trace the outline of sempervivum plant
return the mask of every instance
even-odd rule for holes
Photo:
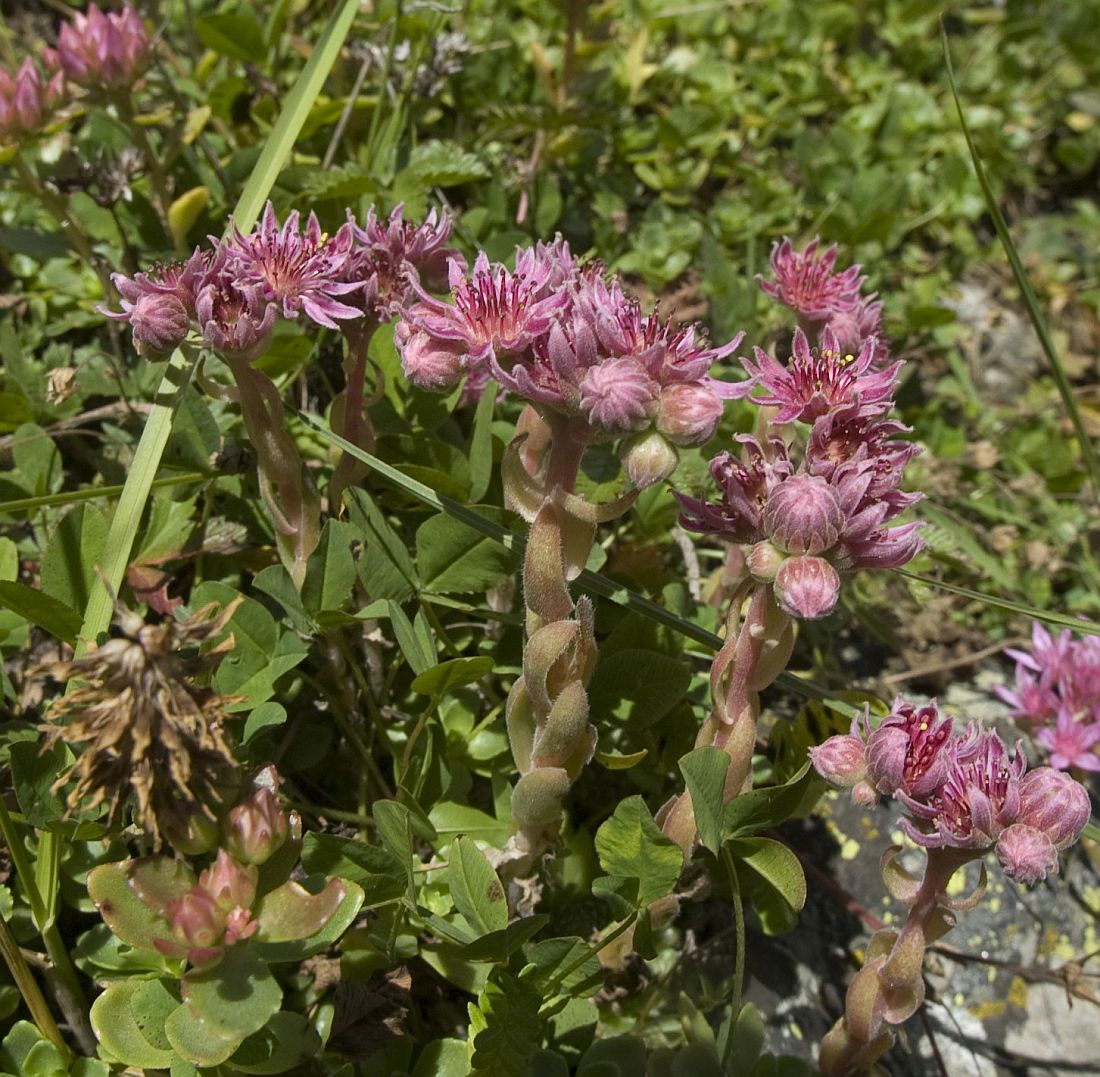
[[[356,883],[337,877],[292,878],[302,841],[301,819],[282,810],[277,797],[278,777],[270,766],[254,777],[251,788],[224,820],[216,855],[199,872],[181,860],[162,855],[99,865],[88,876],[88,890],[107,926],[120,942],[133,949],[130,963],[153,978],[111,981],[92,1006],[91,1017],[102,1054],[113,1062],[141,1069],[167,1069],[181,1058],[198,1067],[246,1065],[249,1058],[269,1054],[272,1035],[288,1046],[292,1061],[310,1056],[320,1045],[315,1031],[303,1015],[279,1012],[284,992],[269,965],[302,960],[329,947],[350,927],[364,900],[364,892]]]
[[[763,290],[799,311],[802,319],[783,362],[758,347],[742,362],[748,377],[734,392],[756,409],[755,433],[736,436],[736,449],[722,452],[709,463],[717,497],[678,495],[685,529],[720,537],[740,552],[734,563],[743,566],[730,602],[725,642],[711,670],[712,714],[698,735],[697,746],[720,748],[730,759],[725,788],[728,799],[750,788],[759,693],[779,675],[791,654],[794,621],[824,618],[835,610],[844,578],[855,570],[902,566],[922,548],[918,522],[898,523],[896,519],[921,496],[901,490],[905,468],[920,448],[898,437],[908,428],[891,416],[900,363],[883,361],[884,347],[876,329],[845,348],[826,315],[858,309],[863,278],[854,270],[834,273],[835,250],[817,256],[814,244],[798,256],[787,242],[772,255],[778,281]],[[664,830],[687,854],[697,839],[692,799],[686,792],[667,803],[659,815]]]
[[[996,688],[998,695],[1011,706],[1017,722],[1031,733],[1046,753],[1050,766],[1063,770],[1100,771],[1100,640],[1094,635],[1075,640],[1067,629],[1055,637],[1037,621],[1032,631],[1032,644],[1030,650],[1008,649],[1005,653],[1016,661],[1015,682],[1012,688]]]
[[[459,261],[450,262],[450,301],[438,300],[419,288],[394,336],[409,380],[425,389],[448,392],[465,379],[467,394],[476,395],[491,381],[527,404],[502,465],[506,502],[530,523],[523,577],[527,635],[521,675],[511,688],[506,711],[508,734],[520,777],[512,794],[512,813],[516,829],[503,858],[512,873],[526,872],[557,838],[564,796],[595,751],[597,729],[591,724],[587,689],[597,658],[592,606],[587,596],[573,601],[568,584],[585,567],[598,523],[615,518],[631,506],[639,490],[666,478],[677,464],[677,446],[702,444],[713,435],[721,414],[723,396],[737,389],[711,378],[710,367],[733,352],[741,337],[717,349],[709,346],[694,327],[678,327],[643,309],[597,264],[580,264],[562,239],[517,251],[514,271],[480,254],[469,272]],[[582,457],[590,444],[615,442],[634,490],[609,504],[595,505],[574,492]]]
[[[906,812],[901,828],[928,853],[925,872],[917,879],[896,864],[897,845],[883,859],[883,879],[890,893],[911,910],[901,930],[883,929],[870,940],[864,965],[849,988],[845,1013],[822,1043],[819,1065],[828,1076],[866,1071],[894,1043],[893,1029],[914,1014],[924,999],[923,962],[926,947],[953,927],[956,913],[977,904],[984,889],[985,868],[975,895],[963,903],[947,897],[947,886],[957,869],[994,851],[1006,875],[1029,886],[1059,871],[1059,854],[1078,840],[1092,810],[1086,790],[1069,776],[1046,766],[1029,771],[1019,745],[1011,751],[996,733],[971,724],[960,735],[950,717],[940,715],[935,702],[917,707],[898,698],[891,713],[872,730],[867,716],[854,721],[850,734],[831,738],[811,752],[815,768],[831,785],[851,789],[854,800],[867,805],[882,795],[897,797]]]

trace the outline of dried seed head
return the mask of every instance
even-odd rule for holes
[[[78,681],[81,685],[53,703],[46,728],[47,748],[61,740],[84,749],[73,768],[58,784],[76,780],[68,801],[70,810],[109,804],[108,821],[113,821],[132,794],[134,819],[152,836],[156,848],[173,835],[206,832],[216,837],[216,821],[235,798],[240,771],[220,728],[225,707],[231,699],[195,682],[212,670],[233,644],[232,636],[202,653],[197,648],[221,634],[235,610],[235,602],[212,617],[212,607],[204,607],[187,620],[147,624],[136,614],[117,603],[115,623],[123,633],[75,660],[54,663],[36,672],[62,682]]]

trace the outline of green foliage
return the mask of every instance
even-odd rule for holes
[[[624,888],[616,888],[615,892],[641,909],[670,893],[682,870],[683,856],[679,848],[660,831],[640,795],[621,800],[614,813],[597,831],[595,842],[601,865],[614,881],[623,880],[629,884]]]
[[[777,1029],[684,950],[684,921],[661,918],[704,871],[714,884],[700,924],[725,916],[724,877],[733,880],[754,933],[792,931],[807,898],[799,826],[822,795],[805,755],[878,691],[879,652],[903,675],[916,654],[950,663],[1024,631],[1033,616],[1086,632],[1100,625],[1095,506],[1087,490],[1100,418],[1090,386],[1100,297],[1100,216],[1088,189],[1100,158],[1096,2],[954,6],[947,21],[958,74],[944,71],[934,8],[907,0],[739,5],[548,5],[490,0],[475,5],[226,3],[166,6],[156,61],[130,96],[83,95],[34,138],[4,148],[0,207],[5,319],[0,331],[0,752],[9,794],[2,818],[13,871],[0,890],[0,910],[23,950],[41,952],[80,1010],[85,993],[100,1058],[68,1058],[27,1020],[18,989],[0,983],[0,1071],[24,1077],[107,1077],[110,1066],[171,1072],[454,1075],[802,1075],[806,1063],[766,1052]],[[701,320],[719,345],[740,329],[781,353],[791,329],[753,280],[779,236],[839,243],[842,265],[860,261],[884,300],[887,336],[907,365],[899,403],[926,455],[914,467],[929,550],[906,575],[870,574],[845,585],[844,606],[826,625],[804,624],[782,691],[765,691],[753,790],[726,802],[727,754],[692,744],[712,708],[706,676],[734,569],[713,541],[674,542],[678,506],[663,483],[644,491],[624,518],[603,526],[573,593],[593,596],[600,656],[584,698],[600,742],[566,802],[562,843],[551,860],[525,864],[514,833],[505,702],[523,668],[523,523],[507,503],[497,469],[521,410],[491,382],[476,402],[418,392],[404,378],[391,323],[373,335],[366,389],[372,434],[351,447],[334,433],[349,362],[347,336],[299,320],[280,326],[259,364],[289,408],[288,430],[321,497],[343,449],[365,466],[328,514],[299,587],[274,553],[281,537],[260,501],[250,444],[220,360],[188,347],[168,364],[148,362],[98,307],[118,308],[108,276],[175,259],[232,219],[247,231],[270,196],[279,215],[315,212],[328,235],[372,205],[417,220],[442,203],[457,210],[456,246],[497,259],[559,230],[577,255],[601,259],[683,324]],[[306,822],[259,871],[255,931],[204,966],[173,955],[168,908],[193,888],[213,855],[149,849],[126,811],[108,827],[103,803],[68,804],[74,750],[38,744],[55,686],[41,670],[104,639],[115,597],[151,622],[236,603],[215,669],[186,677],[192,690],[230,696],[219,728],[244,775],[274,760],[285,780],[278,796]],[[673,487],[696,495],[707,481],[706,461],[750,424],[732,403],[711,445],[682,449]],[[691,864],[662,831],[660,805],[687,789],[703,848]],[[590,446],[577,490],[607,500],[625,491],[613,446]],[[862,657],[858,693],[834,643],[841,638]],[[1032,353],[1018,307],[1034,321],[1047,362]],[[1001,271],[988,213],[1013,269]],[[9,61],[29,48],[13,24]]]

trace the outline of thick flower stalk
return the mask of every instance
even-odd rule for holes
[[[516,828],[506,858],[514,875],[529,867],[557,838],[564,797],[595,750],[597,735],[590,715],[587,688],[597,660],[592,607],[588,598],[572,599],[569,582],[583,570],[599,525],[627,510],[639,490],[668,476],[677,463],[677,446],[701,444],[714,434],[728,386],[710,379],[710,366],[730,354],[741,338],[721,348],[708,348],[694,328],[679,328],[643,310],[595,265],[580,265],[561,239],[518,252],[514,271],[480,254],[471,270],[453,259],[449,266],[450,302],[435,298],[419,287],[395,333],[405,372],[420,387],[445,393],[466,379],[467,392],[479,393],[489,379],[528,404],[502,466],[506,500],[530,525],[524,569],[527,638],[521,675],[512,688],[506,708],[507,728],[519,776],[511,804]],[[618,442],[622,464],[636,489],[608,504],[596,506],[574,492],[582,455],[595,442]]]
[[[813,347],[803,329],[796,329],[788,361],[783,364],[759,348],[743,363],[749,378],[733,391],[760,408],[755,435],[737,435],[738,452],[726,451],[711,460],[710,473],[719,492],[718,501],[679,495],[684,528],[721,537],[739,550],[744,570],[731,599],[725,643],[711,667],[712,711],[697,740],[697,746],[713,745],[730,755],[725,797],[732,798],[749,789],[760,692],[774,681],[789,660],[795,620],[824,618],[836,607],[844,577],[856,569],[900,566],[922,548],[916,523],[888,525],[920,496],[900,490],[905,465],[920,450],[896,437],[907,428],[889,417],[900,365],[876,363],[879,346],[874,339],[865,340],[857,354],[844,351],[832,328],[821,330],[822,347]],[[833,251],[798,293],[795,279],[779,298],[801,295],[807,311],[855,301],[860,279],[852,271],[832,280]],[[690,796],[686,792],[664,806],[659,816],[665,832],[689,855],[697,838]]]
[[[927,947],[954,926],[956,914],[977,904],[984,889],[985,868],[975,893],[963,902],[947,897],[947,886],[957,869],[994,851],[1006,875],[1029,886],[1059,871],[1058,854],[1077,841],[1090,816],[1090,799],[1082,786],[1066,775],[1045,766],[1029,772],[1019,746],[1011,752],[996,733],[971,725],[959,735],[951,718],[940,715],[934,702],[918,708],[898,698],[890,715],[872,731],[867,714],[853,722],[850,734],[834,737],[810,752],[815,769],[834,786],[850,789],[859,804],[872,804],[882,795],[896,796],[908,813],[901,823],[908,837],[928,851],[924,873],[918,880],[895,863],[900,847],[891,847],[883,857],[883,879],[891,895],[910,909],[901,931],[882,929],[871,938],[864,964],[849,988],[844,1014],[822,1042],[818,1066],[829,1077],[867,1072],[894,1042],[894,1029],[917,1011],[924,998],[923,962]]]
[[[227,364],[235,384],[231,389],[209,385],[211,391],[238,403],[256,457],[260,491],[273,525],[279,554],[296,585],[301,586],[309,558],[321,533],[321,499],[287,426],[282,396],[271,378],[258,367],[278,319],[305,319],[321,327],[340,330],[348,339],[347,386],[333,403],[333,424],[337,432],[365,449],[374,446],[364,391],[368,344],[374,329],[410,297],[422,273],[428,283],[438,282],[451,223],[431,217],[420,227],[404,221],[398,209],[384,226],[371,212],[362,228],[351,217],[335,234],[326,236],[314,214],[303,225],[298,212],[291,212],[281,226],[270,202],[256,228],[247,234],[234,227],[226,242],[213,240],[211,249],[195,251],[187,260],[127,278],[119,273],[111,277],[121,298],[119,311],[104,310],[107,316],[130,323],[135,349],[148,360],[163,360],[193,335]],[[342,489],[362,476],[360,470],[341,459],[329,489],[329,506],[336,512]]]
[[[794,642],[793,618],[777,604],[774,587],[749,580],[742,584],[732,598],[726,626],[726,641],[712,663],[710,675],[711,713],[696,737],[695,747],[712,746],[725,752],[730,758],[724,793],[727,802],[751,787],[751,762],[756,740],[760,693],[771,684],[788,663]],[[690,795],[685,792],[669,801],[656,816],[665,835],[675,841],[688,857],[697,843],[696,823]]]
[[[1015,684],[1011,689],[997,687],[997,694],[1013,708],[1013,715],[1047,753],[1047,763],[1060,770],[1100,771],[1100,638],[1091,635],[1076,641],[1066,629],[1055,638],[1038,622],[1034,622],[1031,650],[1008,649],[1005,653],[1016,661]]]

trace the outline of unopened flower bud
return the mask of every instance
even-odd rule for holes
[[[1023,823],[1016,823],[1005,829],[998,837],[996,845],[997,856],[1006,874],[1020,883],[1031,885],[1046,878],[1048,874],[1057,874],[1059,869],[1057,849],[1049,836],[1044,831]]]
[[[239,907],[246,909],[250,908],[255,898],[258,874],[256,867],[243,865],[234,860],[224,849],[219,849],[215,862],[200,875],[199,886],[208,893],[221,909],[228,912]]]
[[[70,21],[60,27],[56,61],[72,81],[91,89],[110,92],[128,88],[149,65],[151,48],[148,36],[139,13],[128,4],[121,12],[103,12],[93,2],[84,13],[75,13]]]
[[[580,405],[591,425],[609,433],[618,434],[645,429],[650,423],[655,410],[658,387],[641,364],[631,357],[617,357],[591,367],[586,371],[580,385]]]
[[[867,771],[865,745],[860,738],[849,734],[830,737],[822,745],[810,748],[810,755],[813,766],[824,779],[832,785],[841,788],[852,788],[864,779]]]
[[[202,887],[196,886],[182,896],[169,902],[166,907],[167,918],[171,926],[173,935],[179,942],[190,949],[208,949],[216,945],[223,937],[226,922],[225,913]]]
[[[257,932],[260,923],[252,917],[250,911],[246,908],[235,908],[227,917],[225,940],[228,945],[232,945],[240,940],[248,938]]]
[[[403,370],[412,383],[423,389],[438,392],[447,392],[458,384],[464,373],[464,352],[460,345],[450,341],[439,339],[403,320],[398,322],[395,329],[394,342],[401,359]]]
[[[1088,794],[1083,786],[1067,774],[1049,767],[1040,767],[1024,775],[1020,782],[1020,810],[1017,817],[1019,822],[1043,831],[1058,850],[1063,850],[1077,841],[1090,818],[1091,806]]]
[[[269,788],[261,787],[229,812],[225,824],[225,848],[232,857],[244,864],[259,865],[267,861],[282,845],[289,833],[289,824],[275,794]]]
[[[751,549],[747,559],[749,571],[754,579],[762,583],[770,583],[774,581],[779,569],[787,558],[785,554],[767,541],[756,543]]]
[[[637,435],[623,443],[620,454],[623,466],[635,487],[643,489],[667,478],[674,470],[678,461],[678,455],[675,448],[658,432],[650,432]]]
[[[799,473],[782,482],[771,492],[763,513],[763,524],[776,545],[785,551],[796,554],[820,554],[836,544],[844,524],[844,516],[834,487],[822,477]]]
[[[138,298],[130,313],[134,345],[139,355],[152,360],[167,359],[186,337],[190,324],[187,312],[182,302],[175,295],[151,292]]]
[[[822,558],[809,556],[801,556],[788,559],[779,567],[774,584],[776,599],[781,609],[792,617],[804,619],[816,619],[828,616],[836,606],[840,589],[840,578],[834,567]]]
[[[854,803],[864,807],[872,807],[878,804],[880,799],[879,792],[871,782],[864,779],[851,788],[851,798]]]
[[[701,445],[713,437],[723,411],[722,402],[711,388],[697,383],[682,383],[667,386],[661,391],[657,419],[657,427],[673,444],[684,446]]]

